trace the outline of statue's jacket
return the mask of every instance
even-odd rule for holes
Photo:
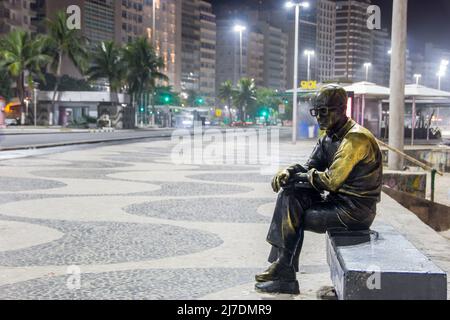
[[[308,172],[308,180],[313,187],[320,192],[329,191],[328,200],[333,201],[340,205],[339,216],[343,223],[347,225],[360,224],[371,224],[376,214],[376,205],[380,200],[382,184],[382,176],[383,168],[381,151],[375,138],[371,132],[354,121],[350,118],[344,126],[334,133],[329,132],[320,138],[306,165]]]

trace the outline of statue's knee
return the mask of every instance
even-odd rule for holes
[[[305,212],[304,221],[304,225],[305,231],[308,231],[321,234],[326,232],[327,227],[326,224],[326,220],[321,212],[314,210],[308,210]]]

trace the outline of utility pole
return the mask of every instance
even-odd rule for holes
[[[404,117],[405,99],[406,57],[407,23],[407,10],[408,0],[393,0],[392,36],[391,72],[390,75],[390,105],[389,128],[389,145],[403,152],[404,148]],[[403,170],[404,156],[390,150],[388,158],[389,170]]]

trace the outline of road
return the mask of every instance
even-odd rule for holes
[[[99,142],[118,141],[120,140],[125,141],[147,139],[153,139],[170,138],[172,133],[175,129],[159,129],[153,130],[119,130],[112,132],[64,132],[40,133],[35,130],[29,133],[11,134],[4,134],[0,131],[0,150],[13,150],[59,146],[78,144],[83,144]],[[279,128],[280,138],[286,138],[292,133],[290,128]],[[206,127],[202,130],[215,129],[219,129]],[[235,130],[231,128],[229,130]]]
[[[98,141],[124,140],[135,139],[169,137],[173,130],[174,129],[169,129],[165,130],[129,130],[109,132],[97,132],[93,133],[85,132],[49,133],[38,133],[8,134],[0,135],[0,149],[16,149],[34,147],[40,147],[48,145],[60,145],[78,143],[86,143]]]

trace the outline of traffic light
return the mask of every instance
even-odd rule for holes
[[[171,97],[169,95],[165,95],[163,99],[164,103],[170,103],[171,101]]]
[[[268,118],[267,117],[269,116],[269,112],[268,112],[267,108],[263,107],[265,108],[260,109],[259,113],[260,117]]]
[[[139,110],[142,114],[143,112],[144,114],[145,108],[144,106],[140,106]]]
[[[197,103],[198,105],[202,105],[204,103],[204,99],[202,97],[198,97],[200,98],[197,98]]]

